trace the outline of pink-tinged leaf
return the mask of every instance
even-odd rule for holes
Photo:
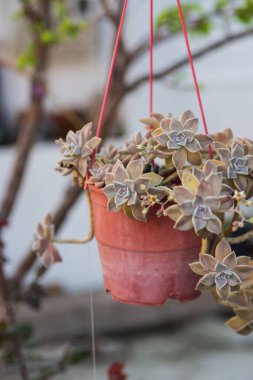
[[[194,196],[194,195],[191,191],[186,188],[182,186],[175,186],[173,190],[174,190],[175,200],[176,202],[180,204],[185,201],[188,200],[193,200]]]
[[[237,316],[235,316],[231,318],[226,322],[226,326],[227,326],[238,333],[242,335],[248,335],[250,332],[251,334],[252,329],[249,325],[249,322],[246,321]]]
[[[230,293],[230,287],[227,283],[226,285],[220,288],[216,287],[217,294],[223,299],[226,300]]]
[[[133,217],[137,220],[144,222],[146,222],[146,214],[145,216],[142,212],[143,210],[141,206],[140,205],[136,206],[138,205],[135,205],[131,206]]]
[[[97,149],[98,147],[101,143],[102,139],[98,137],[94,136],[96,137],[91,138],[87,143],[86,145],[93,150]]]
[[[102,190],[104,194],[105,194],[107,198],[111,198],[115,196],[116,194],[116,190],[115,192],[114,185],[112,184],[108,184],[110,185],[104,186],[106,187]]]
[[[187,110],[185,111],[180,115],[180,119],[184,125],[189,119],[195,119],[195,116],[191,110]]]
[[[215,273],[211,272],[206,274],[199,280],[199,283],[208,287],[214,285],[215,277]]]
[[[111,173],[107,173],[105,176],[105,184],[107,185],[112,184],[115,180],[115,178],[113,174]]]
[[[124,169],[124,165],[121,163],[122,164],[118,164],[116,169],[114,173],[115,177],[115,179],[116,181],[124,183],[125,178],[126,179],[130,179],[128,174],[125,168]]]
[[[202,276],[206,274],[206,273],[203,269],[202,265],[198,262],[194,262],[194,263],[189,264],[192,271],[197,274]]]
[[[209,272],[210,271],[214,271],[217,262],[215,258],[212,255],[208,254],[200,253],[199,257],[199,261],[202,266],[203,267],[205,271]]]
[[[180,121],[175,118],[173,118],[170,123],[170,130],[173,131],[180,131],[184,129],[183,125]]]
[[[187,161],[192,165],[196,166],[200,166],[202,162],[202,157],[200,153],[201,152],[197,152],[193,153],[188,150],[187,153]]]
[[[197,140],[197,139],[194,138],[192,141],[192,142],[187,143],[187,147],[186,145],[188,151],[194,153],[199,152],[201,150],[201,146]],[[197,163],[196,165],[198,165]],[[201,162],[200,163],[201,165]]]
[[[234,287],[241,284],[242,282],[240,278],[237,274],[233,272],[231,275],[231,276],[228,280],[228,285],[232,287]]]
[[[217,244],[215,252],[215,257],[217,260],[218,261],[223,262],[223,261],[227,255],[228,256],[231,252],[231,248],[229,244],[225,238],[224,238]]]
[[[192,201],[188,200],[190,201],[185,201],[181,204],[179,206],[182,212],[185,216],[192,216],[194,212],[195,208],[196,207],[193,207]]]
[[[253,271],[253,267],[248,265],[237,265],[233,270],[234,272],[238,274],[238,275],[242,281],[246,280],[252,272]]]
[[[183,148],[180,149],[175,151],[172,156],[172,160],[174,165],[176,169],[183,169],[187,162],[187,151]]]
[[[107,207],[108,211],[112,211],[116,212],[120,210],[120,208],[116,206],[115,200],[114,198],[110,198],[107,203]]]
[[[156,173],[152,172],[147,173],[141,175],[142,178],[146,178],[150,180],[150,186],[153,187],[157,186],[161,183],[164,178]]]
[[[223,260],[223,264],[227,266],[230,270],[234,269],[234,268],[237,264],[237,260],[236,255],[234,251],[233,251],[227,255]]]
[[[213,196],[219,196],[221,192],[222,186],[222,178],[219,174],[213,173],[211,173],[208,177],[208,183],[209,183],[211,188],[211,192]]]
[[[175,224],[174,228],[179,230],[184,231],[189,230],[193,228],[192,219],[192,217],[190,216],[186,216],[182,215],[177,221]]]
[[[241,256],[237,257],[237,264],[240,265],[248,265],[250,260],[250,257],[246,256]]]
[[[130,179],[134,180],[142,175],[144,167],[143,161],[140,159],[136,160],[133,160],[129,162],[126,169],[130,178]]]
[[[201,235],[200,233],[206,226],[206,222],[207,224],[206,220],[200,219],[202,218],[194,217],[193,215],[192,222],[193,220],[193,225],[196,233],[199,235]]]
[[[155,136],[155,140],[161,145],[165,147],[167,147],[168,137],[166,133],[161,133],[163,134],[157,135]]]
[[[196,177],[194,177],[191,173],[184,171],[182,177],[182,185],[187,189],[194,194],[200,183]]]
[[[223,148],[221,149],[217,149],[217,152],[221,160],[227,163],[230,158],[231,160],[231,151],[230,153],[229,149],[225,148],[223,150]],[[216,147],[216,144],[215,145]]]
[[[244,151],[243,147],[238,144],[236,144],[232,149],[232,151],[231,156],[234,157],[239,158],[243,158],[244,156]]]
[[[200,197],[204,199],[207,197],[212,195],[211,188],[210,184],[205,180],[201,180],[201,181],[197,189],[196,194]]]
[[[220,199],[220,210],[221,212],[228,211],[233,206],[234,202],[233,197],[232,197],[228,195],[224,195],[226,196],[221,196]]]
[[[202,134],[198,134],[195,136],[199,143],[202,149],[206,148],[211,142],[212,144],[213,139],[210,136]]]
[[[208,231],[216,235],[219,235],[221,233],[222,229],[222,224],[220,220],[216,217],[215,219],[211,219],[207,221],[206,228]]]
[[[168,216],[169,217],[173,220],[176,221],[180,218],[182,214],[178,205],[174,205],[169,207],[163,212],[164,216]]]
[[[198,129],[198,126],[199,122],[198,118],[191,118],[187,119],[184,123],[183,121],[184,124],[184,128],[193,132],[196,133]]]

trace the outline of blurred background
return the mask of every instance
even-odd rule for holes
[[[2,202],[0,217],[2,221],[8,220],[8,227],[2,231],[6,273],[12,284],[13,293],[18,303],[18,321],[23,329],[30,370],[35,379],[92,379],[90,300],[90,292],[92,288],[94,304],[95,328],[97,343],[97,379],[107,379],[106,370],[115,361],[124,361],[129,379],[137,380],[170,379],[225,379],[252,379],[251,361],[253,348],[253,337],[238,337],[223,326],[227,311],[215,305],[211,299],[204,297],[184,306],[169,300],[162,308],[139,307],[117,304],[103,291],[103,281],[96,241],[84,246],[61,246],[60,251],[64,262],[45,272],[30,252],[32,237],[38,223],[49,210],[56,215],[59,237],[80,237],[88,231],[87,208],[84,194],[71,186],[71,180],[53,172],[60,155],[54,139],[65,136],[69,128],[76,130],[92,119],[96,125],[106,80],[117,26],[123,1],[77,0],[61,1],[19,0],[0,1],[0,198]],[[230,127],[236,135],[252,138],[253,60],[253,0],[188,1],[184,0],[183,4],[193,52],[197,53],[195,62],[210,134]],[[143,127],[139,120],[149,113],[148,68],[149,0],[129,1],[121,48],[118,57],[103,133],[105,139],[117,145]],[[154,0],[155,26],[154,72],[159,74],[154,86],[154,111],[164,114],[171,112],[177,115],[189,108],[200,116],[190,70],[186,59],[186,50],[175,6],[176,0]],[[19,379],[14,366],[2,366],[3,379]],[[35,9],[43,16],[46,26],[41,27],[35,13],[30,12]],[[28,348],[34,343],[33,354]]]

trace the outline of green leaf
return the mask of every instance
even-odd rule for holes
[[[215,6],[215,7],[217,11],[221,11],[225,9],[229,4],[229,0],[217,0]]]
[[[178,9],[175,5],[166,9],[160,13],[156,20],[155,25],[157,29],[164,28],[164,27],[168,29],[168,30],[171,34],[175,34],[181,32],[181,25],[178,13]],[[184,15],[186,23],[191,13],[198,15],[202,14],[202,7],[199,5],[195,3],[190,3],[182,5],[182,8]]]
[[[245,0],[243,5],[235,9],[235,17],[242,23],[247,25],[253,22],[253,0]]]
[[[50,30],[45,30],[41,33],[40,37],[41,41],[45,44],[50,44],[58,42],[58,38],[57,34]]]

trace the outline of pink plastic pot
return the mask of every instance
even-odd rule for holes
[[[125,303],[147,305],[163,305],[168,298],[178,300],[182,302],[196,298],[200,294],[195,289],[198,278],[190,269],[189,263],[197,261],[200,247],[200,239],[191,231],[183,232],[173,229],[174,222],[167,217],[158,218],[155,214],[148,213],[148,223],[142,222],[126,217],[122,211],[116,213],[107,211],[107,199],[101,190],[91,186],[91,197],[93,206],[95,233],[99,248],[106,290],[111,293],[113,299]]]

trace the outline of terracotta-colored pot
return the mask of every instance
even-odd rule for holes
[[[110,292],[113,299],[125,303],[147,305],[163,305],[168,298],[178,300],[182,302],[196,298],[200,294],[195,289],[198,277],[190,270],[189,263],[197,261],[200,247],[200,239],[191,231],[183,232],[173,229],[174,222],[167,217],[158,218],[154,212],[148,214],[148,222],[142,222],[126,217],[122,211],[116,213],[107,211],[107,199],[101,189],[90,186],[93,207],[95,234],[98,243],[104,278],[105,289]]]

